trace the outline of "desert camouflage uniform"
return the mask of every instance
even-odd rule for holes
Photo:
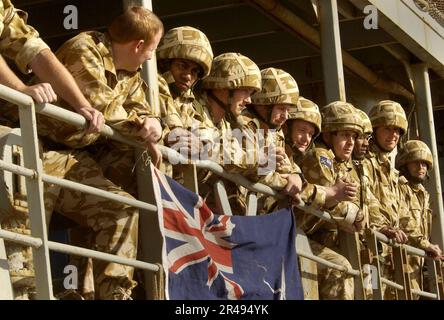
[[[202,107],[201,115],[213,124],[204,125],[209,128],[202,131],[201,137],[208,141],[215,141],[207,138],[212,136],[207,132],[216,128],[220,136],[231,146],[227,149],[223,144],[213,144],[213,156],[229,172],[241,174],[254,182],[260,182],[280,190],[286,185],[286,180],[278,173],[268,168],[263,168],[260,176],[259,159],[260,148],[255,144],[250,135],[239,129],[243,124],[241,119],[234,116],[227,105],[221,105],[225,110],[225,116],[219,124],[214,124],[208,101],[211,97],[214,101],[211,90],[216,89],[227,89],[232,94],[234,89],[247,88],[252,88],[256,91],[261,90],[261,76],[258,67],[248,58],[240,54],[226,53],[214,58],[210,75],[203,82],[203,92],[198,101]],[[245,190],[228,181],[224,181],[229,196],[233,201],[235,212],[243,212],[246,207],[245,198],[237,194],[245,194]],[[200,180],[199,189],[212,198],[212,187],[216,177],[209,173],[204,179]],[[245,145],[232,134],[232,127],[248,141]]]
[[[372,211],[372,216],[379,216],[379,210],[380,204],[378,199],[373,194],[371,190],[370,174],[369,169],[368,158],[364,157],[363,159],[353,159],[354,166],[359,178],[360,188],[360,195],[362,211],[364,215],[365,223],[365,228],[360,232],[361,248],[364,248],[365,243],[363,240],[364,229],[371,227],[370,226],[369,218]],[[369,261],[363,261],[364,283],[368,283],[368,286],[364,288],[366,292],[366,299],[371,299],[373,295],[371,276],[371,273],[365,270],[371,270],[369,266]],[[360,117],[364,135],[371,135],[373,132],[371,122],[367,114],[363,110],[356,109]],[[366,264],[369,267],[365,267]]]
[[[22,73],[27,74],[33,71],[29,67],[30,62],[42,51],[49,48],[45,42],[40,38],[38,32],[32,27],[27,24],[27,13],[14,7],[10,0],[0,0],[0,53],[4,58],[12,60]],[[14,295],[16,299],[28,299],[33,293],[35,289],[34,278],[34,270],[32,262],[32,248],[6,241],[5,245],[14,291]],[[26,194],[15,194],[11,200],[11,207],[13,211],[0,214],[1,228],[11,231],[29,235],[30,231],[27,202],[26,204]],[[3,105],[0,114],[0,124],[12,127],[17,125],[18,114],[16,106],[6,109]],[[3,129],[1,133],[6,133]]]
[[[159,75],[159,88],[162,116],[167,125],[168,130],[164,130],[164,143],[168,144],[168,135],[173,128],[180,127],[192,131],[194,126],[199,126],[195,119],[202,123],[200,116],[196,109],[201,108],[198,104],[193,92],[194,86],[183,92],[179,92],[174,84],[175,80],[169,69],[170,65],[172,59],[182,59],[192,61],[196,63],[202,68],[202,72],[198,77],[203,78],[209,74],[213,58],[213,54],[211,46],[205,34],[196,28],[186,26],[170,29],[164,36],[161,41],[157,50],[157,57],[159,64],[159,71],[163,74]],[[183,182],[183,175],[180,165],[176,165],[174,169],[175,174],[174,177],[176,181]],[[168,174],[172,174],[172,167],[165,164],[165,169]]]
[[[239,142],[232,134],[232,126],[224,117],[219,124],[215,124],[208,105],[208,98],[205,92],[199,96],[199,102],[202,108],[201,118],[204,122],[198,124],[194,129],[198,128],[199,139],[204,142],[205,153],[206,157],[208,153],[209,159],[223,166],[226,171],[233,173],[239,173],[250,179],[257,173],[258,167],[258,161],[255,157],[256,149],[249,152],[242,148]],[[245,196],[246,192],[244,188],[228,180],[221,178],[206,170],[198,170],[199,192],[204,198],[210,208],[217,212],[222,213],[216,204],[213,188],[214,185],[219,179],[224,183],[232,210],[234,214],[245,214],[246,202]],[[274,175],[268,174],[262,178],[267,179],[274,180]]]
[[[109,35],[96,32],[82,33],[65,43],[57,53],[58,57],[73,75],[81,90],[92,106],[103,113],[107,124],[128,138],[139,141],[136,135],[138,127],[135,123],[135,118],[158,117],[152,113],[145,96],[146,85],[140,77],[139,72],[116,71],[113,61]],[[67,178],[132,198],[128,192],[135,193],[134,176],[123,174],[121,169],[128,168],[128,163],[134,166],[133,149],[120,143],[112,143],[99,139],[98,134],[86,134],[82,131],[66,124],[58,125],[56,121],[42,118],[40,120],[40,132],[52,140],[82,150],[69,150],[49,151],[44,153],[44,168],[47,173]],[[85,227],[92,228],[95,236],[94,246],[103,251],[134,259],[137,252],[137,232],[138,210],[123,204],[50,186],[48,189],[52,196],[48,198],[48,209],[53,209],[71,218],[75,211],[74,220]],[[95,262],[94,269],[96,298],[105,299],[112,299],[116,290],[124,289],[128,294],[136,284],[133,280],[133,268],[110,263]],[[117,161],[116,153],[110,151],[113,147],[121,158]],[[66,103],[62,101],[61,105],[69,109]]]
[[[303,97],[299,97],[298,102],[290,108],[288,119],[285,124],[286,133],[285,134],[285,151],[291,162],[299,166],[301,164],[306,153],[313,149],[314,143],[314,139],[320,134],[322,120],[319,108],[315,103]],[[291,140],[291,128],[293,124],[293,120],[302,120],[310,123],[315,126],[315,132],[309,145],[306,151],[303,153],[296,148]],[[318,210],[322,209],[325,204],[326,198],[326,194],[325,187],[307,182],[306,185],[301,193],[301,199],[305,204]]]
[[[252,96],[252,102],[247,111],[243,113],[241,119],[242,126],[238,127],[251,136],[251,141],[255,141],[255,145],[270,149],[271,147],[285,149],[285,139],[283,129],[270,124],[270,116],[275,105],[280,104],[287,104],[291,106],[297,103],[299,96],[299,90],[296,82],[292,76],[281,69],[269,68],[261,70],[262,86],[261,90]],[[262,195],[258,197],[258,214],[265,214],[278,210],[278,202],[275,197]],[[280,174],[294,174],[301,173],[300,168],[286,156],[281,164],[275,171]],[[269,110],[268,120],[264,118],[254,109],[254,105],[259,105],[268,106]],[[273,185],[283,189],[287,183],[286,179],[281,179],[279,175],[275,175],[276,181]]]
[[[338,253],[338,244],[337,229],[338,225],[347,229],[358,219],[361,206],[360,198],[351,202],[343,201],[328,210],[336,224],[326,222],[314,216],[299,211],[295,212],[297,219],[297,225],[309,236],[314,254],[352,270],[352,268],[347,259]],[[302,159],[301,168],[308,182],[331,187],[340,179],[350,182],[358,183],[359,179],[351,159],[347,161],[337,161],[334,152],[321,142],[317,142],[312,150]],[[318,275],[320,298],[325,299],[335,299],[352,300],[354,296],[354,277],[333,269],[320,266]],[[351,130],[361,134],[362,130],[361,124],[355,109],[352,105],[344,102],[333,102],[322,109],[323,132],[334,132],[344,130]],[[361,192],[358,185],[358,194]]]
[[[432,222],[432,216],[430,206],[430,195],[424,187],[422,183],[416,183],[412,181],[408,181],[403,175],[400,179],[400,187],[403,198],[409,209],[409,215],[405,217],[400,217],[400,226],[406,233],[409,237],[409,244],[422,249],[425,249],[431,245],[430,240],[430,233]],[[418,140],[410,140],[404,146],[397,155],[396,162],[396,167],[400,169],[409,162],[416,161],[423,161],[427,163],[428,167],[428,171],[433,169],[433,160],[431,151],[426,144]],[[409,255],[408,260],[410,276],[412,283],[412,289],[424,290],[423,275],[422,269],[424,264],[424,259],[413,255]]]
[[[366,160],[363,164],[367,169],[369,180],[369,185],[372,193],[379,201],[379,208],[374,210],[369,211],[369,221],[370,227],[379,230],[384,226],[398,228],[400,227],[399,223],[400,217],[408,216],[407,208],[402,200],[402,196],[399,186],[399,171],[393,167],[390,152],[383,151],[376,143],[370,144],[370,151]],[[383,100],[371,109],[369,113],[369,117],[372,123],[373,130],[381,126],[394,126],[401,129],[401,133],[400,140],[407,130],[408,125],[404,110],[400,104],[389,100]],[[383,275],[389,279],[393,279],[393,264],[390,246],[382,244],[382,253],[380,257],[383,268]],[[384,295],[385,299],[393,299],[395,296],[395,291],[388,286],[384,286]]]

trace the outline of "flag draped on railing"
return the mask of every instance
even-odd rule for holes
[[[200,197],[153,167],[152,171],[156,195],[159,206],[159,221],[163,239],[163,265],[166,272],[166,297],[172,299],[303,299],[303,295],[295,247],[295,223],[290,209],[285,209],[268,215],[251,217],[239,216],[229,216],[213,214]]]

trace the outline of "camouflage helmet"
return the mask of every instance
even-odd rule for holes
[[[288,118],[287,122],[288,121],[299,119],[311,123],[315,126],[316,131],[315,136],[319,134],[321,130],[322,117],[318,106],[312,101],[301,96],[298,101],[297,104],[290,107]]]
[[[361,125],[361,120],[357,112],[355,107],[351,104],[346,102],[339,101],[335,101],[323,107],[321,111],[322,117],[322,132],[331,132],[349,130],[355,131],[359,134],[363,134],[363,129]]]
[[[428,170],[433,170],[433,159],[432,154],[428,146],[423,142],[419,140],[408,140],[404,145],[402,149],[400,149],[396,157],[396,168],[400,168],[406,164],[410,162],[417,161],[422,161],[426,162],[428,166]]]
[[[158,60],[169,59],[184,59],[193,61],[202,67],[203,71],[202,77],[208,76],[210,72],[213,56],[213,52],[209,40],[203,32],[195,28],[186,26],[171,29],[164,35],[160,43],[156,52]]]
[[[373,128],[376,128],[382,126],[394,126],[402,130],[401,136],[405,134],[408,128],[408,124],[405,112],[401,105],[399,103],[389,100],[382,100],[370,110],[369,115]]]
[[[261,91],[254,94],[251,98],[253,104],[260,105],[268,105],[272,106],[276,104],[283,104],[296,105],[299,97],[299,88],[294,78],[288,73],[280,69],[272,68],[267,68],[262,70],[261,69],[262,87]]]
[[[261,90],[261,74],[257,65],[249,58],[239,53],[224,53],[214,58],[210,74],[203,81],[202,85],[203,89],[227,89],[231,90],[243,88],[253,88],[256,92]]]
[[[363,128],[364,134],[371,134],[373,131],[372,124],[369,117],[368,116],[365,112],[357,108],[355,108],[361,121],[361,125]]]

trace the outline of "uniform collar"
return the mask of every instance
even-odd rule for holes
[[[380,147],[373,143],[370,147],[370,151],[369,153],[370,155],[375,157],[380,164],[391,163],[391,157],[390,152],[383,151]]]

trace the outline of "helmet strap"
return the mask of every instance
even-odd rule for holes
[[[258,118],[263,122],[267,124],[270,129],[278,129],[281,127],[272,124],[271,121],[272,110],[267,110],[267,115],[268,116],[264,117],[253,107],[250,109],[249,109],[252,114]]]
[[[227,103],[222,102],[219,98],[215,96],[211,89],[209,90],[207,94],[213,101],[225,111],[225,118],[228,122],[232,123],[236,123],[237,121],[236,117],[231,111],[230,107],[233,95],[233,91],[228,89],[229,93]]]

